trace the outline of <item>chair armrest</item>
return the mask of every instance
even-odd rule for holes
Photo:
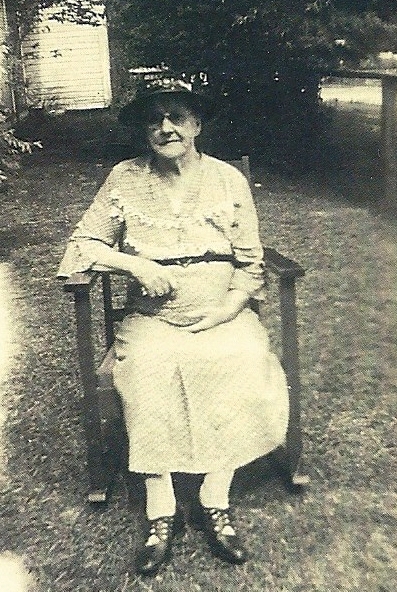
[[[292,260],[282,255],[272,248],[264,248],[264,257],[266,265],[270,270],[277,274],[281,278],[292,278],[301,277],[305,275],[305,271],[299,264]]]
[[[100,275],[99,272],[91,272],[82,272],[72,274],[65,282],[63,288],[65,292],[89,292],[93,286]]]

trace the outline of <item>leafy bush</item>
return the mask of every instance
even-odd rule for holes
[[[14,172],[20,168],[19,157],[21,153],[31,153],[34,148],[42,148],[40,141],[26,141],[19,138],[14,135],[14,130],[10,125],[10,110],[0,104],[0,190],[5,188],[10,173]]]

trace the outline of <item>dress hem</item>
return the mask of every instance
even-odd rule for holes
[[[260,458],[264,457],[279,448],[285,446],[286,441],[284,440],[273,445],[265,452],[261,454],[250,455],[247,461],[247,457],[243,460],[234,462],[230,464],[224,464],[216,466],[213,465],[209,466],[200,465],[194,468],[183,465],[174,465],[171,467],[151,467],[150,469],[146,467],[145,469],[137,467],[132,468],[130,464],[127,471],[142,474],[156,474],[173,473],[196,474],[205,474],[220,471],[235,471],[240,468],[246,466]]]

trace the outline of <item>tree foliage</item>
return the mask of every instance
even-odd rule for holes
[[[213,127],[211,138],[214,151],[229,157],[225,146],[233,146],[233,150],[269,152],[277,159],[292,156],[294,162],[316,144],[312,140],[319,132],[323,119],[318,98],[318,84],[321,76],[341,65],[352,66],[369,53],[376,53],[382,50],[397,50],[397,22],[392,11],[386,11],[382,2],[373,0],[358,2],[343,0],[261,0],[203,0],[196,2],[189,0],[162,0],[158,2],[143,0],[108,0],[107,5],[111,39],[125,60],[125,74],[117,94],[120,101],[125,100],[128,67],[166,63],[174,69],[190,72],[204,70],[208,73],[213,92],[222,102],[222,116]],[[391,4],[397,8],[397,2],[391,0]]]
[[[245,50],[251,46],[251,53],[255,55],[262,41],[265,46],[274,45],[285,49],[292,55],[302,54],[313,63],[331,62],[340,57],[334,41],[343,35],[348,41],[348,47],[357,49],[357,54],[367,51],[373,51],[386,45],[391,49],[396,46],[396,22],[385,16],[394,12],[384,10],[383,3],[375,0],[358,2],[343,0],[318,0],[310,2],[299,0],[264,0],[255,3],[251,0],[202,0],[199,4],[188,0],[162,0],[158,3],[145,0],[107,0],[108,12],[113,32],[124,40],[126,50],[132,60],[136,54],[153,60],[202,62],[210,60],[213,53],[227,60],[228,54],[235,55],[241,47],[233,45],[245,36],[247,42]],[[394,5],[397,9],[397,2],[392,0],[387,6]],[[366,45],[362,42],[364,34],[367,40]]]
[[[165,63],[174,69],[188,72],[207,71],[214,94],[222,101],[222,121],[217,120],[219,143],[238,145],[243,152],[255,145],[259,151],[266,150],[301,154],[305,146],[311,146],[321,123],[318,94],[318,83],[321,76],[341,65],[355,66],[362,57],[382,51],[397,51],[397,0],[300,0],[116,0],[106,0],[106,7],[110,34],[115,104],[125,101],[129,91],[128,68],[144,65],[150,66]],[[38,7],[54,6],[53,18],[95,24],[92,9],[101,4],[100,0],[15,0],[21,14],[34,14]],[[221,152],[219,145],[213,149]]]
[[[23,35],[28,32],[40,19],[40,12],[42,9],[51,8],[52,14],[51,18],[62,22],[66,21],[73,22],[80,24],[89,24],[95,26],[102,24],[104,13],[104,4],[102,0],[7,0],[8,12],[16,22],[21,34]]]
[[[205,0],[197,2],[191,0],[8,0],[9,11],[19,13],[21,22],[31,24],[37,16],[40,9],[52,7],[54,19],[94,25],[100,24],[105,4],[113,37],[122,43],[127,58],[132,62],[142,59],[151,62],[174,62],[176,67],[187,62],[194,66],[210,65],[221,57],[223,66],[229,61],[235,61],[235,54],[243,48],[249,63],[256,57],[260,58],[263,51],[257,52],[262,41],[266,52],[269,46],[286,51],[295,58],[299,56],[313,65],[333,64],[340,59],[341,49],[335,45],[335,39],[346,39],[344,55],[352,60],[367,53],[384,49],[397,51],[397,0],[329,0]],[[241,48],[237,45],[244,37],[246,42]]]

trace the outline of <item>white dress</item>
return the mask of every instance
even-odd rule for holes
[[[195,181],[176,213],[160,176],[153,170],[149,159],[140,158],[123,162],[115,167],[72,236],[58,275],[95,268],[100,249],[109,248],[121,239],[123,251],[156,260],[201,256],[207,253],[234,256],[234,262],[216,261],[169,266],[176,278],[177,288],[171,297],[152,299],[133,289],[134,299],[128,303],[132,312],[124,320],[116,336],[116,363],[114,369],[114,383],[123,401],[129,444],[129,467],[131,471],[146,473],[180,472],[203,473],[225,469],[234,469],[266,454],[284,442],[288,420],[288,392],[285,377],[279,361],[270,350],[267,334],[255,313],[247,307],[233,320],[199,333],[190,333],[180,328],[194,321],[194,311],[204,306],[222,303],[227,291],[234,288],[246,290],[253,298],[260,298],[263,285],[261,261],[262,255],[256,214],[248,184],[243,176],[232,166],[203,154]]]

